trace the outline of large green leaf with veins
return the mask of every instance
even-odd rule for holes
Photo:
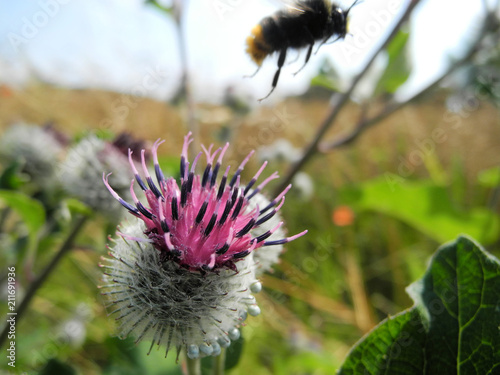
[[[445,245],[437,251],[424,277],[410,286],[407,290],[416,303],[411,309],[385,320],[355,346],[351,351],[338,374],[361,374],[365,375],[392,374],[436,374],[489,375],[500,374],[500,262],[467,237],[460,237],[455,241]]]

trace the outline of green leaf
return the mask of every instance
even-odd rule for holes
[[[243,336],[239,336],[241,337],[236,340],[232,341],[231,344],[226,350],[225,370],[228,370],[233,368],[236,367],[241,357],[243,349],[244,344],[244,340]]]
[[[500,374],[500,261],[485,251],[477,244],[467,237],[459,237],[456,241],[442,246],[436,253],[424,277],[410,286],[407,290],[416,303],[411,309],[396,316],[385,320],[363,339],[352,349],[338,374],[403,374],[407,375],[418,374]]]
[[[314,77],[313,77],[311,81],[311,86],[318,86],[323,87],[333,92],[339,91],[338,82],[337,82],[331,78],[324,75],[318,75]]]
[[[73,198],[66,198],[64,202],[69,211],[70,212],[74,214],[80,214],[86,216],[91,216],[93,212],[91,208],[84,203],[77,199]]]
[[[434,257],[430,268],[422,279],[409,287],[408,291],[419,307],[428,332],[426,347],[426,369],[444,368],[441,374],[453,374],[458,369],[461,374],[500,374],[500,262],[467,237],[461,237],[455,241],[443,246]]]
[[[228,370],[236,367],[241,357],[242,352],[244,343],[244,339],[241,335],[240,338],[237,340],[232,341],[230,346],[225,349],[221,349],[226,352],[222,354],[225,357],[224,362],[224,370]],[[220,357],[207,356],[201,359],[201,369],[203,375],[210,375],[214,373],[215,365],[216,361],[220,360]]]
[[[77,373],[75,369],[69,365],[60,361],[55,358],[51,358],[47,363],[43,370],[38,374],[43,375],[50,375],[54,374],[63,375],[76,375]]]
[[[0,176],[0,189],[17,189],[23,184],[23,180],[20,178],[19,174],[21,167],[19,160],[15,160],[6,167]]]
[[[18,214],[26,226],[30,233],[30,235],[36,235],[45,222],[45,211],[42,204],[38,201],[22,193],[8,190],[0,190],[0,200]]]
[[[365,375],[385,374],[398,375],[421,374],[425,359],[423,349],[425,342],[425,331],[418,311],[414,308],[383,321],[367,336],[352,349],[338,374],[361,374]]]
[[[406,54],[406,47],[409,36],[409,32],[399,31],[387,48],[388,64],[383,74],[377,84],[375,91],[375,96],[384,93],[394,93],[408,78],[410,74],[409,65]]]
[[[138,347],[139,359],[142,364],[143,370],[135,373],[141,373],[153,375],[161,375],[165,374],[178,375],[182,375],[183,373],[179,364],[183,359],[182,354],[178,364],[176,361],[176,354],[175,350],[170,351],[167,357],[165,357],[166,348],[162,346],[154,345],[150,353],[151,342],[147,341],[139,343]],[[150,355],[147,355],[148,351]]]
[[[498,215],[483,207],[476,207],[466,210],[460,208],[451,200],[449,192],[446,187],[436,185],[430,181],[417,181],[399,180],[395,177],[389,178],[386,174],[385,178],[379,178],[367,181],[363,183],[355,189],[347,189],[343,191],[345,202],[360,210],[369,210],[379,212],[396,218],[424,233],[438,242],[444,242],[456,237],[461,234],[465,233],[480,240],[481,242],[490,243],[498,238],[500,231],[500,223]]]
[[[101,363],[103,375],[131,375],[140,373],[144,373],[144,367],[142,366],[141,359],[142,354],[132,338],[129,338],[122,340],[115,337],[110,337],[105,340],[106,352],[106,361],[102,365]]]
[[[498,186],[500,186],[500,169],[499,167],[496,167],[488,169],[479,172],[478,177],[478,181],[480,185],[486,187],[490,188],[494,188]]]
[[[331,91],[337,92],[340,91],[340,78],[335,68],[332,63],[328,60],[324,60],[319,70],[318,75],[312,78],[311,82],[311,86],[318,86],[323,87]]]
[[[171,15],[173,12],[173,7],[167,7],[162,5],[155,0],[146,0],[145,3],[153,6],[162,12],[163,12],[166,14]]]

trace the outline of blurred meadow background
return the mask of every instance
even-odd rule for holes
[[[182,374],[172,352],[166,359],[161,349],[147,356],[148,342],[135,345],[133,339],[120,340],[98,289],[102,273],[98,265],[118,221],[105,213],[120,205],[107,196],[111,208],[95,207],[56,185],[61,165],[76,169],[66,158],[73,146],[92,135],[110,144],[121,134],[148,149],[157,138],[166,139],[159,152],[164,173],[176,174],[183,136],[191,129],[198,145],[231,143],[225,163],[234,167],[253,149],[257,150],[244,172],[242,181],[249,181],[264,159],[269,161],[266,172],[277,170],[282,178],[270,184],[269,194],[287,180],[294,184],[281,211],[289,234],[308,229],[308,235],[289,244],[274,272],[262,278],[264,289],[257,297],[263,314],[249,320],[229,357],[240,361],[227,364],[229,374],[332,374],[340,367],[351,346],[382,320],[413,305],[404,288],[422,276],[436,247],[463,234],[470,235],[496,256],[500,256],[500,66],[498,1],[407,1],[367,0],[354,6],[350,14],[350,33],[345,40],[323,46],[302,72],[293,77],[306,55],[303,50],[296,63],[285,64],[276,91],[263,103],[256,100],[268,93],[276,66],[276,56],[269,57],[255,78],[242,78],[255,70],[243,44],[253,24],[285,5],[274,0],[96,1],[70,0],[0,1],[0,189],[0,282],[7,285],[7,266],[16,266],[17,304],[71,234],[77,215],[88,216],[72,245],[35,294],[16,331],[16,369],[9,369],[2,355],[0,372],[38,374]],[[59,143],[60,151],[36,138],[40,134],[28,125],[51,134]],[[55,171],[37,168],[37,160],[44,168],[43,152],[53,153]],[[0,312],[7,312],[7,295],[2,288]],[[104,170],[96,174],[94,190],[104,189],[100,178]],[[343,9],[352,4],[342,0]]]

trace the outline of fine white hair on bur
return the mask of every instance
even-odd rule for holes
[[[79,199],[98,212],[113,220],[118,220],[124,213],[123,208],[115,200],[109,199],[109,192],[102,183],[102,171],[113,170],[113,174],[108,177],[120,196],[127,200],[130,199],[130,172],[128,160],[115,146],[91,134],[70,148],[59,170],[59,179],[66,192]]]
[[[145,229],[145,225],[137,218],[123,223],[120,229],[125,236],[117,238],[110,246],[110,257],[105,259],[105,272],[103,282],[103,293],[108,301],[109,314],[115,316],[121,336],[134,335],[137,342],[151,339],[151,349],[155,344],[165,348],[167,354],[170,349],[175,347],[178,352],[184,348],[190,358],[220,354],[221,347],[228,347],[231,341],[239,338],[239,327],[247,313],[255,317],[260,311],[252,294],[252,285],[258,282],[255,276],[255,264],[251,254],[237,263],[237,271],[226,269],[208,273],[194,272],[184,268],[175,262],[160,262],[160,253],[151,243],[134,241],[129,238],[140,237]]]

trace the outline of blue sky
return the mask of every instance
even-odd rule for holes
[[[150,6],[145,6],[141,0],[0,0],[0,82],[17,85],[27,82],[33,77],[59,85],[82,88],[94,87],[144,95],[164,99],[173,93],[177,87],[181,68],[174,22]],[[237,90],[255,97],[263,96],[268,92],[276,66],[276,57],[269,58],[256,76],[250,79],[242,76],[255,72],[255,67],[245,52],[245,39],[253,25],[282,6],[279,0],[184,0],[185,31],[188,57],[194,94],[198,100],[215,101],[221,98],[227,85],[236,86]],[[482,9],[482,0],[424,0],[416,11],[412,26],[410,49],[414,72],[409,82],[409,90],[423,85],[440,71],[452,56],[459,54],[464,45],[464,38],[472,38]],[[355,73],[373,50],[397,15],[404,0],[366,0],[351,10],[350,31],[353,35],[344,41],[322,47],[302,72],[294,78],[293,73],[300,67],[305,56],[303,51],[296,63],[285,66],[277,89],[270,102],[288,94],[298,94],[306,90],[320,63],[328,57],[345,78]],[[343,1],[341,5],[346,9],[351,3]]]

